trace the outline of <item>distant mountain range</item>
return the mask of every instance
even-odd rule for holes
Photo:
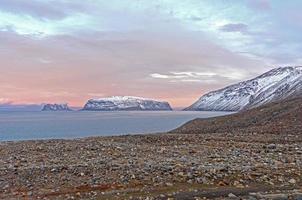
[[[292,97],[297,97],[302,96],[302,65],[297,67],[283,67],[274,69],[267,72],[253,79],[235,84],[222,89],[210,92],[204,95],[196,102],[184,110],[207,111],[237,111],[256,107],[272,102],[278,101]]]
[[[12,111],[40,111],[41,109],[41,105],[33,104],[27,104],[29,105],[25,104],[0,104],[0,111],[9,111],[7,112]]]
[[[165,102],[148,99],[139,97],[127,96],[114,96],[112,97],[96,99],[91,99],[87,102],[82,110],[91,111],[125,111],[134,110],[151,111],[168,110],[172,110],[172,109],[168,102]]]
[[[111,97],[95,99],[91,99],[87,101],[83,108],[74,107],[70,107],[65,102],[64,104],[58,103],[50,103],[38,105],[39,104],[31,105],[26,105],[4,104],[0,104],[0,111],[70,111],[74,110],[93,111],[162,111],[168,111],[172,110],[172,109],[168,102],[154,100],[140,97],[126,96],[113,96]]]
[[[298,66],[296,67],[282,67],[271,70],[255,78],[225,87],[225,88],[210,92],[202,96],[200,99],[190,106],[183,110],[198,111],[238,111],[257,107],[269,103],[291,98],[302,97],[302,66]],[[87,101],[83,108],[73,108],[77,110],[92,111],[128,111],[132,110],[147,111],[173,110],[168,102],[154,100],[140,97],[126,96],[113,96],[108,98],[91,99]],[[31,105],[24,105],[2,104],[0,107],[0,111],[34,111],[38,110],[47,111],[68,111],[73,110],[66,104],[53,104]]]

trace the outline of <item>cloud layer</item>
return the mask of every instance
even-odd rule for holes
[[[1,43],[0,52],[1,66],[0,92],[2,101],[19,103],[68,102],[79,107],[89,98],[114,95],[131,95],[168,100],[175,106],[187,106],[203,93],[259,74],[277,65],[301,64],[301,34],[302,24],[297,20],[302,18],[300,11],[302,7],[300,1],[241,1],[203,1],[195,0],[177,1],[167,0],[145,1],[137,0],[113,1],[89,0],[85,1],[47,0],[41,1],[5,0],[0,2],[0,37]]]

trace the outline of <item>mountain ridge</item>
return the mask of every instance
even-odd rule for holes
[[[245,81],[240,82],[208,93],[204,95],[198,100],[190,106],[183,110],[217,111],[237,111],[256,107],[272,102],[292,97],[302,96],[302,66],[296,66],[294,67],[281,67],[273,69],[252,79]]]

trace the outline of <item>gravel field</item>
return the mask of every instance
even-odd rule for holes
[[[290,135],[234,134],[155,134],[147,135],[100,137],[70,140],[51,140],[12,142],[6,142],[0,143],[0,199],[18,199],[22,198],[35,199],[185,199],[220,198],[239,199],[238,195],[250,199],[269,199],[274,194],[276,199],[288,194],[293,199],[302,198],[301,188],[302,184],[302,138],[296,135]]]

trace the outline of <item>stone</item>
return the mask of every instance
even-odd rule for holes
[[[276,149],[277,148],[276,144],[270,144],[265,147],[268,149]]]
[[[237,199],[238,197],[232,193],[230,193],[229,192],[228,197],[233,199]]]

